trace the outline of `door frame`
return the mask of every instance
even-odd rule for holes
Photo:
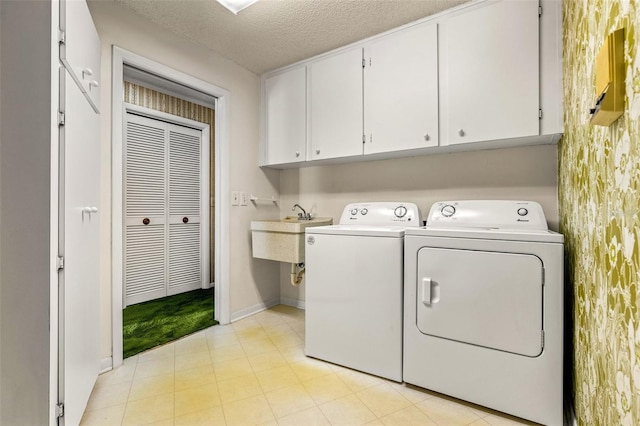
[[[229,217],[229,165],[230,161],[229,138],[229,122],[230,92],[224,89],[167,66],[133,53],[114,45],[112,59],[112,121],[111,125],[112,147],[111,177],[112,195],[112,225],[111,229],[112,247],[112,266],[111,270],[112,296],[112,368],[121,365],[123,361],[122,311],[123,307],[123,229],[124,221],[123,198],[123,177],[124,97],[123,68],[125,64],[186,86],[217,98],[216,107],[215,142],[215,219],[214,288],[215,317],[222,325],[230,322],[229,300],[230,252]]]
[[[194,129],[200,131],[200,141],[201,145],[200,152],[201,159],[200,186],[200,193],[201,197],[200,204],[200,232],[201,250],[200,255],[201,267],[200,271],[201,281],[201,288],[209,288],[214,281],[205,281],[205,277],[209,276],[210,266],[209,240],[210,230],[209,216],[210,210],[210,154],[210,125],[205,123],[196,121],[182,117],[125,102],[123,113],[123,123],[126,122],[126,114],[130,113],[153,120]],[[126,305],[125,291],[123,286],[123,306]],[[167,231],[169,228],[169,220],[166,221]],[[211,276],[211,280],[216,279]]]

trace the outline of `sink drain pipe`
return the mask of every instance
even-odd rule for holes
[[[291,284],[294,286],[298,286],[302,281],[303,276],[305,272],[305,265],[304,263],[300,263],[296,264],[292,263],[291,266]]]

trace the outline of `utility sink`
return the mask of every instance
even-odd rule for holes
[[[258,258],[296,264],[305,262],[304,249],[304,242],[305,230],[307,227],[331,225],[334,219],[328,217],[316,217],[308,220],[300,218],[296,216],[288,216],[278,220],[251,221],[253,257]]]

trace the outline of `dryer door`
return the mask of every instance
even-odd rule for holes
[[[489,348],[532,357],[537,356],[542,352],[543,276],[543,266],[540,259],[535,255],[424,247],[418,251],[417,298],[417,327],[424,334]]]

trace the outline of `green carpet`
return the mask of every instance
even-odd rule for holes
[[[213,288],[204,290],[201,289],[162,298],[126,307],[123,311],[123,357],[126,358],[146,350],[166,343],[219,323],[214,320],[214,309]]]

